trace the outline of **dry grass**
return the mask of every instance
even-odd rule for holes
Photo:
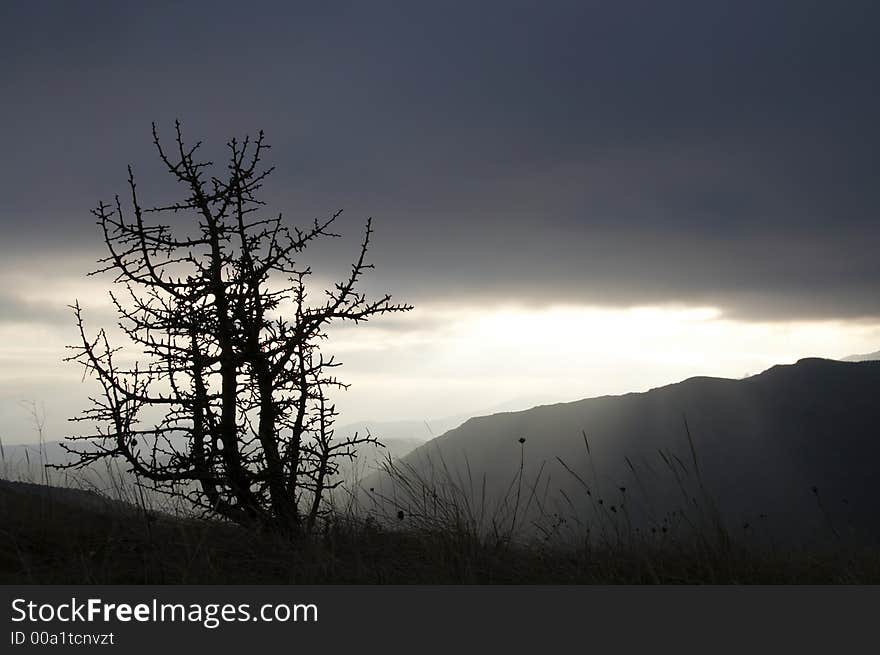
[[[500,499],[489,499],[484,478],[452,471],[441,458],[428,475],[390,461],[387,472],[394,485],[389,493],[347,494],[312,537],[294,544],[270,533],[257,533],[230,524],[193,518],[181,506],[163,506],[161,510],[123,476],[110,474],[101,491],[62,491],[45,484],[42,474],[30,485],[0,484],[0,583],[65,584],[744,584],[851,584],[880,583],[880,554],[877,550],[842,547],[799,549],[763,548],[736,542],[721,527],[710,499],[677,522],[667,519],[648,531],[632,527],[625,505],[618,513],[590,494],[591,486],[581,474],[566,466],[593,503],[590,518],[550,511],[546,496],[549,485],[542,469],[534,480],[525,480],[522,463]],[[677,471],[670,456],[670,471]]]
[[[880,583],[880,559],[875,551],[814,554],[794,551],[762,553],[735,548],[708,550],[701,544],[670,543],[575,549],[481,539],[459,533],[381,528],[376,521],[332,521],[314,538],[294,545],[270,534],[257,534],[226,524],[166,516],[149,512],[84,509],[56,499],[0,490],[0,518],[5,546],[0,553],[0,583],[67,584],[621,584]]]
[[[92,492],[71,492],[41,485],[0,484],[0,536],[5,544],[0,553],[0,583],[55,584],[702,584],[859,584],[880,582],[880,558],[876,550],[845,548],[815,551],[748,548],[712,531],[698,535],[667,530],[646,534],[636,531],[609,540],[610,528],[594,529],[603,539],[563,540],[561,526],[572,522],[555,516],[557,531],[524,531],[519,524],[540,501],[536,482],[513,478],[507,497],[490,507],[482,484],[466,487],[438,476],[430,480],[397,469],[396,505],[372,499],[368,511],[351,501],[329,517],[312,537],[295,544],[268,533],[255,533],[233,525],[162,512],[128,501],[139,496],[133,489],[122,489],[119,501]],[[396,509],[406,497],[408,512],[402,515]]]

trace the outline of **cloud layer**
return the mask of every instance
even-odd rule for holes
[[[54,257],[100,254],[88,207],[123,190],[125,164],[132,162],[141,176],[143,193],[167,194],[148,139],[153,119],[168,131],[175,116],[216,156],[229,135],[265,128],[278,172],[267,190],[272,205],[295,221],[346,206],[352,233],[367,214],[376,217],[378,282],[416,302],[505,300],[613,305],[679,303],[715,306],[749,320],[880,316],[880,221],[877,214],[880,93],[875,83],[880,9],[874,2],[701,2],[413,3],[217,3],[208,14],[192,5],[170,11],[144,4],[6,3],[0,26],[3,143],[0,257],[35,254],[25,266],[51,266]],[[30,316],[33,307],[4,301],[3,315]],[[345,248],[326,255],[330,266],[342,265]]]

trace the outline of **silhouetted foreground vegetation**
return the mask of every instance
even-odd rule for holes
[[[795,549],[749,548],[721,539],[678,539],[671,535],[591,547],[482,537],[462,530],[412,527],[401,517],[399,526],[383,525],[374,519],[332,519],[310,539],[295,543],[269,533],[257,533],[231,524],[177,517],[95,497],[85,502],[88,492],[77,491],[73,501],[67,491],[17,483],[0,485],[0,523],[4,544],[0,552],[0,582],[46,584],[194,584],[198,583],[315,584],[637,584],[880,583],[880,558],[876,550],[839,547],[809,552]]]
[[[359,251],[346,276],[326,290],[319,301],[309,301],[311,268],[298,260],[312,243],[339,237],[335,224],[342,210],[303,229],[287,225],[280,214],[268,219],[259,193],[272,170],[261,162],[269,147],[262,136],[227,142],[227,165],[216,169],[199,155],[200,143],[185,144],[178,121],[174,146],[166,151],[153,124],[153,143],[166,171],[182,190],[176,202],[151,207],[140,204],[133,169],[128,174],[130,208],[119,200],[93,209],[107,250],[94,274],[109,273],[117,290],[110,295],[125,343],[140,353],[135,364],[128,364],[104,328],[93,334],[87,331],[79,302],[72,304],[80,337],[68,357],[99,383],[100,393],[90,397],[91,404],[74,419],[85,431],[68,437],[61,445],[74,459],[57,467],[79,469],[114,459],[162,494],[183,499],[210,515],[250,528],[288,532],[292,537],[311,533],[321,518],[342,462],[350,461],[361,447],[377,443],[368,433],[336,437],[335,422],[338,413],[328,392],[347,387],[334,372],[341,363],[319,351],[330,324],[345,321],[356,325],[385,314],[409,311],[413,306],[393,303],[389,294],[371,298],[359,289],[363,277],[373,266],[367,259],[373,232],[372,219],[367,219]]]

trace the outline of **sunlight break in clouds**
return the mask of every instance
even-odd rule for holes
[[[644,390],[697,375],[740,378],[780,363],[790,363],[807,356],[837,358],[875,348],[880,339],[880,324],[838,321],[780,322],[743,322],[726,319],[718,308],[646,307],[624,309],[566,306],[537,309],[510,306],[493,308],[475,307],[456,308],[439,306],[420,308],[388,330],[379,321],[349,337],[344,329],[335,333],[334,349],[346,364],[345,378],[354,384],[339,403],[348,413],[367,418],[387,418],[394,408],[406,407],[410,415],[400,418],[426,418],[449,414],[479,412],[515,398],[540,402],[572,400],[591,396]]]
[[[355,329],[348,326],[333,328],[325,349],[344,362],[339,376],[352,387],[335,395],[343,415],[340,421],[422,419],[490,412],[501,406],[520,408],[599,395],[640,391],[697,375],[740,377],[807,356],[838,357],[875,350],[880,342],[880,324],[852,321],[745,322],[728,319],[718,308],[675,306],[620,309],[569,305],[547,307],[422,304],[409,314],[376,320]],[[76,339],[73,319],[65,305],[77,297],[83,303],[90,332],[115,324],[106,296],[107,281],[90,278],[79,280],[65,278],[28,285],[23,279],[20,293],[10,298],[12,305],[25,298],[46,315],[6,316],[0,326],[0,435],[7,442],[31,440],[33,430],[21,400],[35,400],[46,405],[48,439],[61,438],[70,427],[65,420],[79,411],[95,388],[92,379],[83,383],[79,366],[62,363],[66,346]],[[115,335],[115,345],[127,345]]]

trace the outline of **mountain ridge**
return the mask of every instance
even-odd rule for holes
[[[425,478],[435,479],[438,460],[458,479],[487,477],[489,488],[499,496],[522,462],[525,477],[533,481],[544,464],[557,487],[570,496],[578,491],[558,462],[564,462],[586,476],[583,432],[588,439],[591,466],[602,474],[592,483],[604,496],[614,496],[618,488],[632,487],[634,474],[651,480],[649,497],[667,511],[677,511],[673,503],[679,496],[675,481],[663,478],[658,452],[676,455],[686,469],[694,456],[707,479],[707,487],[723,508],[728,523],[753,524],[758,516],[771,516],[782,534],[827,531],[827,513],[863,533],[878,534],[873,516],[880,515],[880,498],[874,484],[873,460],[880,456],[877,434],[880,423],[880,403],[875,402],[880,388],[880,361],[850,362],[808,357],[791,364],[776,365],[745,379],[697,376],[645,391],[540,406],[522,411],[473,418],[401,458],[402,464]],[[385,473],[377,473],[366,482],[385,494],[392,482]]]

